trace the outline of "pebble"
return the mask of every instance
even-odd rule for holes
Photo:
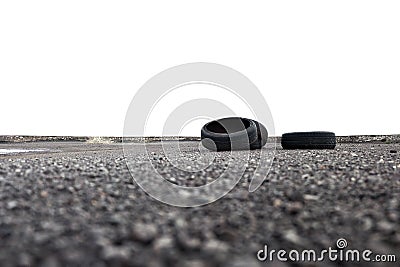
[[[14,200],[12,201],[7,202],[7,209],[11,209],[9,210],[16,208],[18,206],[18,202]]]
[[[157,228],[156,226],[152,224],[136,223],[133,227],[132,231],[132,235],[133,239],[134,239],[141,242],[146,243],[150,242],[154,239],[157,234]]]
[[[188,235],[183,233],[179,233],[181,234],[178,234],[177,239],[178,242],[181,247],[186,250],[193,250],[198,249],[200,248],[202,243],[201,242],[198,238],[191,237]]]
[[[43,198],[47,198],[48,196],[48,192],[44,190],[40,192],[40,196]]]
[[[299,236],[296,232],[292,230],[288,230],[286,233],[285,231],[284,238],[290,242],[294,243],[295,244],[301,244],[301,238]]]
[[[319,196],[307,194],[306,194],[303,196],[305,200],[310,200],[314,201],[319,200]]]
[[[379,221],[377,225],[380,230],[384,232],[390,232],[394,230],[395,229],[393,224],[387,221]]]
[[[208,240],[205,244],[204,243],[203,250],[209,253],[223,253],[227,251],[228,249],[228,245],[224,242],[213,239],[212,240]]]
[[[117,259],[121,259],[125,260],[129,259],[129,251],[127,248],[123,248],[116,246],[108,245],[110,246],[105,246],[102,251],[101,256],[104,259],[108,260]]]
[[[282,206],[282,201],[279,199],[275,199],[273,202],[273,206],[275,207],[279,207]]]
[[[159,253],[163,251],[163,250],[167,250],[172,248],[174,244],[173,238],[171,236],[165,235],[164,235],[154,241],[153,247],[155,251]]]

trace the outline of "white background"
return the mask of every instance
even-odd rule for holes
[[[125,113],[132,98],[140,86],[154,75],[172,66],[190,62],[213,62],[229,66],[243,73],[259,87],[267,101],[274,117],[277,135],[289,131],[314,130],[331,130],[340,135],[355,134],[387,134],[400,133],[399,112],[400,64],[400,1],[320,1],[206,1],[120,1],[1,1],[0,6],[0,135],[122,135]],[[185,130],[186,134],[199,135],[199,128]]]

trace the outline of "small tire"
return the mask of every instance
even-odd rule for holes
[[[252,144],[257,141],[257,127],[254,121],[249,119],[237,117],[230,117],[212,121],[204,125],[201,130],[201,141],[203,146],[210,150],[215,151],[246,150],[249,150]]]
[[[283,149],[334,149],[336,145],[336,137],[333,132],[317,131],[314,132],[300,132],[286,133],[282,135],[281,146],[282,144]]]

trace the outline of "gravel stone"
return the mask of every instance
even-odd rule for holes
[[[134,225],[132,234],[134,239],[141,242],[146,243],[147,243],[151,241],[156,237],[157,233],[157,228],[155,225],[151,224],[138,223]]]

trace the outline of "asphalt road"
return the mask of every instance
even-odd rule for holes
[[[243,177],[235,188],[223,198],[209,205],[193,208],[181,208],[169,206],[153,199],[134,183],[127,168],[121,144],[91,144],[75,142],[38,142],[32,143],[1,144],[0,149],[50,149],[42,151],[0,155],[0,266],[243,266],[266,266],[268,263],[257,261],[256,253],[266,245],[271,249],[299,250],[310,249],[320,250],[335,246],[339,237],[347,240],[348,248],[361,250],[370,249],[374,254],[395,254],[398,263],[386,263],[378,266],[398,266],[400,242],[400,144],[339,144],[335,150],[283,150],[278,146],[269,176],[259,189],[252,193],[248,192],[249,183],[248,174],[254,166],[250,162]],[[153,161],[170,180],[176,184],[196,186],[206,183],[225,168],[224,159],[229,154],[219,153],[217,162],[201,175],[185,178],[169,164],[162,152],[160,144],[151,144]],[[299,263],[303,266],[369,266],[362,262],[326,262],[320,263]],[[196,153],[198,142],[185,142],[183,156],[190,160]],[[137,160],[145,159],[145,155],[137,154],[133,144],[129,155]],[[267,266],[291,266],[295,264],[276,261]],[[251,156],[257,156],[257,151],[253,151]],[[240,158],[242,154],[238,152],[235,156]],[[142,175],[152,175],[147,171]]]

